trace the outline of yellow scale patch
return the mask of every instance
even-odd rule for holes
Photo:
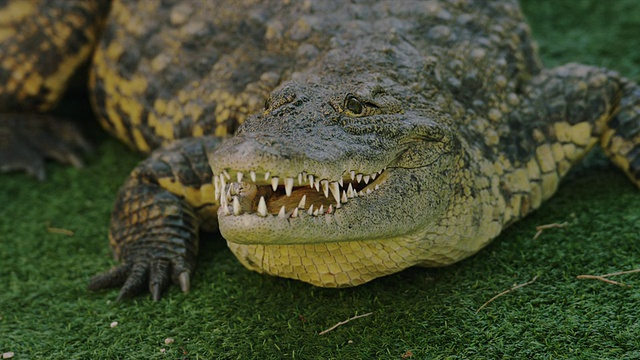
[[[203,184],[201,187],[197,188],[186,186],[172,178],[167,177],[158,179],[158,184],[163,188],[174,194],[184,198],[189,204],[198,210],[198,217],[201,221],[204,230],[214,230],[218,227],[215,224],[216,214],[219,206],[218,202],[213,200],[215,197],[215,189],[213,183]]]
[[[259,272],[282,277],[297,279],[317,286],[328,287],[342,287],[359,285],[381,276],[387,275],[417,264],[419,260],[411,250],[415,245],[404,240],[393,239],[384,241],[360,241],[322,244],[288,245],[241,245],[227,242],[229,247],[246,268]]]
[[[7,84],[1,84],[5,92],[18,92],[15,96],[19,99],[36,96],[40,93],[42,88],[47,88],[45,95],[37,109],[42,112],[51,108],[61,96],[66,87],[67,81],[79,65],[89,57],[96,37],[97,26],[90,27],[79,14],[66,13],[63,21],[51,23],[50,19],[39,14],[38,4],[28,1],[11,1],[5,6],[0,14],[0,41],[12,38],[16,39],[15,48],[8,47],[8,52],[12,55],[3,62],[2,66],[12,72],[11,78]],[[57,67],[54,72],[45,78],[34,67],[36,60],[35,55],[31,56],[16,47],[21,41],[33,41],[35,35],[40,42],[39,48],[47,52],[53,45],[66,55],[56,61]],[[80,47],[76,53],[68,52],[67,43],[74,29],[82,29],[88,41]],[[15,33],[16,25],[26,21],[25,18],[34,18],[22,27],[22,32]],[[87,12],[95,11],[94,4],[87,3]]]
[[[198,188],[185,186],[173,178],[165,178],[158,179],[158,184],[163,188],[174,194],[184,197],[193,207],[200,207],[206,204],[211,203],[214,198],[214,185],[211,183],[205,184]]]
[[[36,5],[30,2],[26,1],[11,1],[4,9],[0,14],[0,25],[3,25],[13,23],[17,23],[22,22],[24,18],[33,16],[37,13],[36,10]]]

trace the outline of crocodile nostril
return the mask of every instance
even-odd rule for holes
[[[309,100],[304,91],[303,87],[294,82],[288,82],[272,92],[265,101],[264,108],[264,112],[271,112],[287,105],[290,105],[294,107],[299,107],[304,105]]]
[[[277,92],[272,94],[266,99],[265,104],[265,111],[274,110],[279,108],[287,104],[291,103],[295,100],[297,96],[294,92]]]

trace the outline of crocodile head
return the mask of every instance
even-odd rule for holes
[[[218,211],[218,222],[222,234],[229,242],[241,244],[306,244],[393,239],[408,237],[424,232],[443,217],[452,194],[452,175],[458,145],[450,129],[448,116],[431,110],[408,107],[379,81],[351,86],[288,82],[272,93],[265,103],[264,111],[247,119],[240,127],[235,137],[227,141],[210,156],[210,165],[214,174],[216,193],[221,205]]]

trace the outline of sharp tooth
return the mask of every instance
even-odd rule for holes
[[[234,196],[233,199],[233,214],[235,215],[239,215],[242,213],[241,210],[240,203],[237,196]]]
[[[298,208],[294,208],[294,209],[290,217],[293,218],[297,218],[298,216]]]
[[[271,182],[272,187],[273,191],[275,191],[277,190],[279,178],[277,177],[272,177]]]
[[[299,185],[302,185],[303,178],[302,173],[299,173],[298,176],[298,181]]]
[[[215,200],[218,201],[220,197],[220,181],[218,176],[214,176],[214,192]]]
[[[343,187],[344,186],[343,181],[343,180],[341,177],[338,181],[338,182],[340,186],[341,187]]]
[[[312,203],[308,210],[308,215],[313,215],[313,205]]]
[[[360,183],[362,179],[363,175],[361,174],[357,174],[356,177],[357,182]]]
[[[286,218],[285,210],[285,206],[283,205],[280,210],[278,214],[278,217],[282,219]]]
[[[333,211],[333,209],[332,204],[330,204],[327,211],[327,214],[331,214]]]
[[[374,190],[378,190],[380,186],[377,184],[376,184],[374,188]]]
[[[222,209],[223,215],[229,215],[230,213],[228,208],[228,204],[226,196],[222,195],[224,196],[221,197],[220,206]]]
[[[294,179],[289,177],[287,178],[285,178],[285,191],[287,196],[291,196],[292,190],[294,183]]]
[[[319,215],[320,214],[324,214],[324,208],[322,204],[318,210]]]
[[[355,191],[354,191],[351,183],[350,182],[347,191],[347,197],[352,198],[356,196]]]
[[[366,194],[370,194],[373,190],[370,188],[366,188]]]
[[[267,216],[267,209],[265,200],[263,196],[261,196],[259,201],[258,208],[258,215],[265,217]]]
[[[330,187],[331,192],[335,200],[338,205],[340,204],[340,188],[338,183],[336,182],[331,182]]]
[[[309,183],[311,188],[313,188],[314,184],[314,179],[313,175],[308,175],[308,177]]]
[[[324,195],[327,197],[329,196],[329,184],[328,180],[322,180],[321,183]]]
[[[373,172],[375,173],[373,173],[370,175],[372,180],[375,180],[376,176],[377,178],[377,173]]]
[[[319,211],[317,208],[313,213],[314,216],[318,216],[319,212]]]
[[[298,208],[304,209],[305,205],[306,197],[306,193],[301,199],[298,205]]]
[[[320,189],[320,180],[316,179],[314,183],[314,186],[317,192],[318,191],[319,193]]]
[[[256,173],[254,171],[250,171],[250,175],[251,181],[255,183],[256,181]]]
[[[342,193],[341,202],[344,203],[348,202],[348,200],[347,196],[346,191],[343,190]]]
[[[266,172],[264,176],[264,180],[266,181],[270,179],[270,172]]]
[[[367,184],[368,184],[370,177],[369,175],[365,175],[364,177],[363,175],[363,179],[366,185]]]
[[[354,180],[355,176],[355,171],[353,170],[350,171],[350,176],[351,180]]]
[[[219,175],[221,190],[220,188],[221,197],[223,197],[225,196],[224,192],[226,191],[226,183],[224,175],[220,174],[222,175]]]
[[[237,175],[237,182],[240,183],[241,183],[243,178],[243,174],[242,172],[238,172]]]
[[[230,176],[226,170],[223,170],[223,174],[226,179],[229,180],[230,180]]]

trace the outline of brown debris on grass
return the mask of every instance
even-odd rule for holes
[[[408,359],[412,357],[413,357],[413,355],[412,351],[409,350],[405,352],[401,357],[403,359]]]
[[[623,283],[608,279],[608,277],[621,275],[635,273],[640,272],[640,268],[632,270],[613,273],[601,275],[579,275],[575,277],[578,279],[593,279],[605,282],[611,284],[626,287],[631,287],[631,286]]]
[[[61,228],[51,227],[51,225],[49,221],[47,223],[47,232],[56,234],[60,234],[68,236],[73,236],[74,234],[74,232],[70,230]]]
[[[562,223],[554,223],[536,226],[537,233],[535,234],[533,238],[534,240],[538,238],[542,233],[544,230],[554,228],[562,228],[567,226],[569,222],[566,222]]]
[[[369,316],[373,314],[373,312],[369,312],[369,313],[358,315],[355,316],[344,321],[340,322],[329,328],[319,333],[318,335],[323,335],[335,329],[336,328],[349,322],[356,319]]]
[[[533,279],[525,283],[519,285],[515,285],[511,288],[500,293],[496,295],[486,302],[480,307],[476,310],[476,314],[477,313],[489,304],[498,298],[522,287],[527,286],[533,283],[537,280],[538,276],[536,275]]]

